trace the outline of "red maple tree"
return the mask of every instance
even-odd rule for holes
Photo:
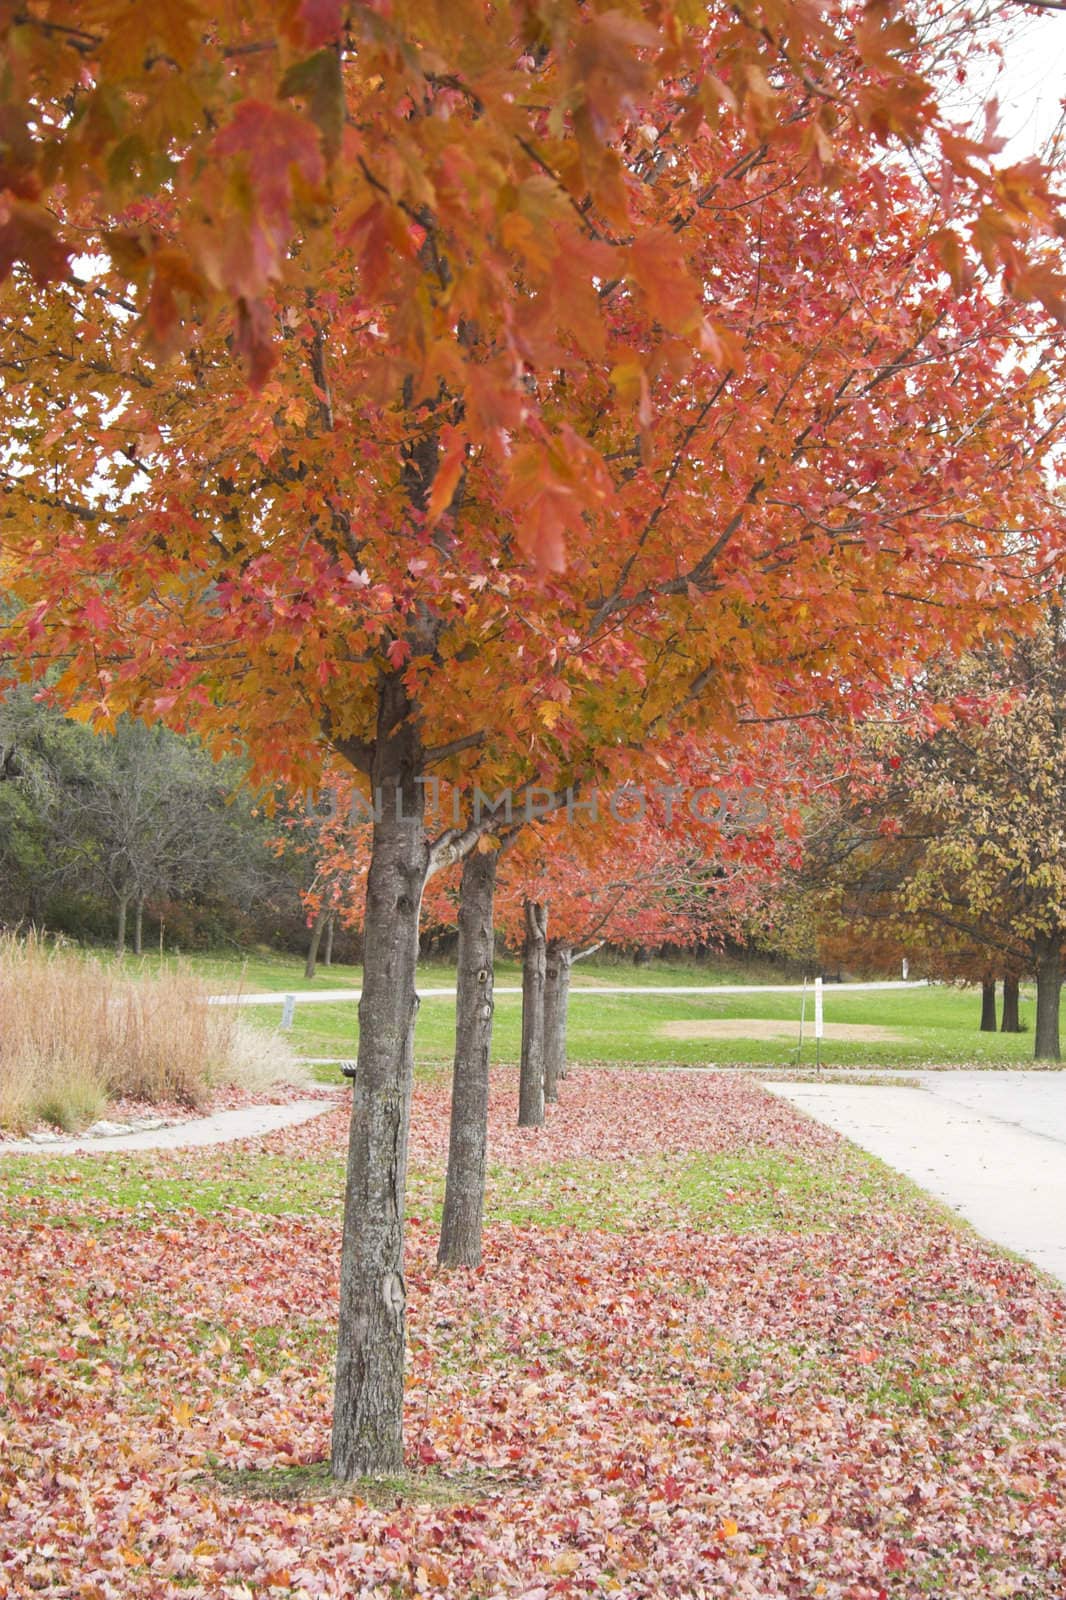
[[[259,772],[291,780],[312,774],[329,746],[387,799],[374,826],[344,1251],[334,1464],[341,1477],[399,1466],[403,1383],[402,1156],[409,1103],[418,907],[434,854],[424,820],[425,780],[439,765],[455,782],[590,782],[616,751],[700,727],[730,738],[749,720],[866,703],[893,673],[1027,605],[1060,523],[1042,463],[1059,424],[1062,348],[1043,305],[1058,313],[1053,204],[1036,167],[995,168],[992,146],[963,139],[939,120],[922,43],[894,6],[842,12],[836,29],[807,6],[708,7],[691,20],[650,1],[631,16],[570,3],[493,8],[259,3],[208,29],[182,0],[164,10],[102,4],[91,28],[58,2],[10,19],[0,269],[25,260],[3,287],[7,649],[25,673],[57,672],[52,692],[100,723],[131,709],[246,747]],[[930,166],[920,177],[883,149],[906,139]],[[461,826],[441,843],[454,857],[478,832]]]

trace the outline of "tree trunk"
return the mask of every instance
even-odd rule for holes
[[[573,950],[567,940],[552,940],[547,949],[544,997],[544,1097],[546,1102],[555,1102],[558,1098],[558,1082],[566,1076],[568,1007]]]
[[[128,908],[129,896],[118,896],[115,951],[117,956],[123,956],[126,949],[127,912]]]
[[[1036,955],[1037,1003],[1035,1033],[1034,1060],[1060,1061],[1059,1016],[1060,1000],[1063,974],[1060,944],[1058,938],[1043,938],[1037,942]]]
[[[997,1028],[996,995],[996,985],[994,979],[990,980],[982,980],[982,1003],[981,1010],[980,1031],[987,1032],[995,1032]]]
[[[305,979],[310,980],[314,978],[316,973],[318,954],[323,931],[328,917],[328,912],[325,906],[320,906],[314,921],[305,965]]]
[[[143,923],[145,902],[143,897],[137,897],[135,901],[134,930],[134,942],[133,946],[135,955],[139,957],[143,954]]]
[[[1003,981],[1003,996],[1001,1032],[1018,1034],[1022,1031],[1020,1016],[1020,982],[1018,976],[1006,976]]]
[[[334,932],[336,919],[335,914],[331,912],[326,922],[325,941],[323,956],[323,963],[326,968],[332,968]]]
[[[400,679],[389,676],[382,684],[370,781],[381,808],[374,824],[365,913],[363,984],[359,1010],[359,1047],[353,1087],[340,1276],[340,1311],[333,1424],[332,1471],[339,1480],[395,1474],[402,1469],[405,1320],[405,1286],[403,1270],[404,1194],[414,1056],[413,1037],[418,1001],[415,988],[420,904],[428,863],[423,786],[416,782],[424,766],[419,732]]]
[[[448,1164],[438,1263],[444,1267],[477,1266],[481,1259],[493,1003],[494,959],[494,895],[499,852],[495,849],[483,852],[475,849],[465,860],[461,880],[458,923],[459,934],[456,1007],[456,1043],[453,1074]]]
[[[518,1123],[520,1127],[542,1126],[544,1119],[544,994],[545,986],[547,907],[527,900],[525,906],[526,935],[523,952],[522,1021],[519,1109]]]

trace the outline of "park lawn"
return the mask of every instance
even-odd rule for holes
[[[82,1597],[350,1597],[354,1600],[683,1595],[860,1600],[1058,1594],[1062,1583],[1066,1299],[1031,1270],[987,1247],[902,1180],[739,1076],[630,1071],[574,1071],[544,1130],[517,1130],[513,1073],[494,1073],[485,1264],[475,1273],[442,1274],[433,1266],[448,1118],[444,1076],[418,1084],[412,1121],[408,1285],[410,1340],[406,1479],[335,1497],[325,1482],[346,1102],[312,1123],[239,1146],[123,1157],[7,1159],[0,1164],[0,1245],[9,1268],[0,1284],[0,1499],[5,1507],[5,1576],[14,1593]]]
[[[791,1063],[798,1040],[800,1001],[799,994],[711,995],[610,995],[574,994],[570,1009],[570,1056],[576,1061],[775,1066]],[[1033,996],[1023,990],[1022,1014],[1030,1029],[1019,1035],[982,1034],[979,1030],[979,997],[973,992],[938,986],[901,990],[860,990],[836,985],[825,987],[825,1022],[879,1028],[891,1036],[884,1040],[827,1038],[820,1054],[825,1064],[886,1069],[927,1065],[1028,1065],[1032,1054]],[[291,1039],[297,1052],[308,1057],[354,1058],[358,1039],[357,1007],[353,1002],[316,1003],[297,1008]],[[453,1051],[454,1006],[451,998],[426,995],[419,1013],[416,1038],[419,1059],[424,1063],[449,1061]],[[776,1038],[677,1038],[670,1029],[676,1023],[698,1024],[719,1019],[787,1020],[790,1033]],[[492,1051],[498,1061],[517,1061],[520,1044],[521,995],[497,993]],[[275,1027],[281,1010],[258,1006],[247,1008],[246,1017],[262,1027]],[[802,1063],[814,1063],[812,1001],[809,995]],[[317,1073],[327,1081],[336,1077],[335,1069],[323,1067]],[[443,985],[427,977],[423,988]]]
[[[140,958],[125,956],[126,966],[139,965],[146,975],[153,975],[162,966],[184,965],[201,974],[212,986],[226,992],[257,992],[298,993],[359,987],[363,978],[360,965],[319,966],[314,979],[304,978],[304,958],[271,952],[167,954],[162,958],[150,951]],[[723,956],[702,961],[657,959],[639,964],[625,959],[600,956],[578,962],[573,969],[573,985],[623,984],[629,986],[668,985],[769,984],[793,981],[768,962],[747,962]],[[421,961],[418,980],[423,987],[455,985],[455,964],[442,959]],[[496,962],[497,981],[501,984],[521,984],[521,962],[503,957]],[[102,959],[111,959],[111,951],[100,951]]]
[[[801,995],[768,992],[752,995],[575,994],[570,1011],[570,1053],[575,1061],[784,1066],[797,1059]],[[887,1069],[928,1065],[1025,1066],[1032,1056],[1035,992],[1023,986],[1021,1008],[1026,1031],[1018,1035],[982,1034],[978,1028],[980,1001],[978,992],[937,985],[903,990],[863,990],[844,984],[825,985],[825,1022],[881,1029],[891,1036],[883,1040],[826,1038],[820,1056],[826,1065]],[[710,962],[656,961],[640,965],[616,960],[592,959],[574,967],[574,990],[622,985],[642,989],[665,985],[721,986],[742,983],[769,985],[786,981],[768,964],[750,966],[721,957]],[[194,955],[186,959],[219,992],[303,993],[360,987],[359,967],[321,968],[313,981],[304,980],[302,959],[254,954],[247,956]],[[302,1056],[350,1059],[357,1051],[358,1022],[356,1002],[316,1002],[297,1009],[291,1043]],[[441,960],[421,964],[418,985],[426,993],[417,1024],[417,1053],[424,1064],[450,1061],[454,1044],[454,1008],[450,997],[427,992],[455,987],[455,967]],[[669,1025],[733,1020],[788,1021],[789,1034],[775,1037],[678,1038]],[[517,1060],[520,1042],[521,994],[497,992],[494,1026],[494,1057],[501,1062]],[[496,967],[497,990],[520,988],[522,968],[515,960],[500,960]],[[272,1030],[281,1018],[279,1006],[248,1006],[243,1017],[257,1026]],[[808,993],[801,1064],[814,1064],[813,993]],[[325,1066],[316,1073],[325,1081],[337,1081],[337,1072]],[[158,970],[158,958],[144,957],[146,976]]]

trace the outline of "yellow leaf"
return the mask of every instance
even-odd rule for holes
[[[624,403],[634,403],[639,396],[644,375],[643,368],[639,361],[631,360],[617,364],[611,371],[610,378],[620,398]]]
[[[563,1551],[554,1556],[549,1563],[550,1570],[557,1574],[571,1574],[579,1567],[581,1559],[580,1554],[575,1551]]]

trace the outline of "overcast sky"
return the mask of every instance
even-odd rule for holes
[[[1019,159],[1040,149],[1057,126],[1066,92],[1066,12],[1047,12],[1024,16],[1016,22],[1005,40],[1006,67],[994,87],[1000,100],[1000,131],[1010,137],[1009,156]]]

